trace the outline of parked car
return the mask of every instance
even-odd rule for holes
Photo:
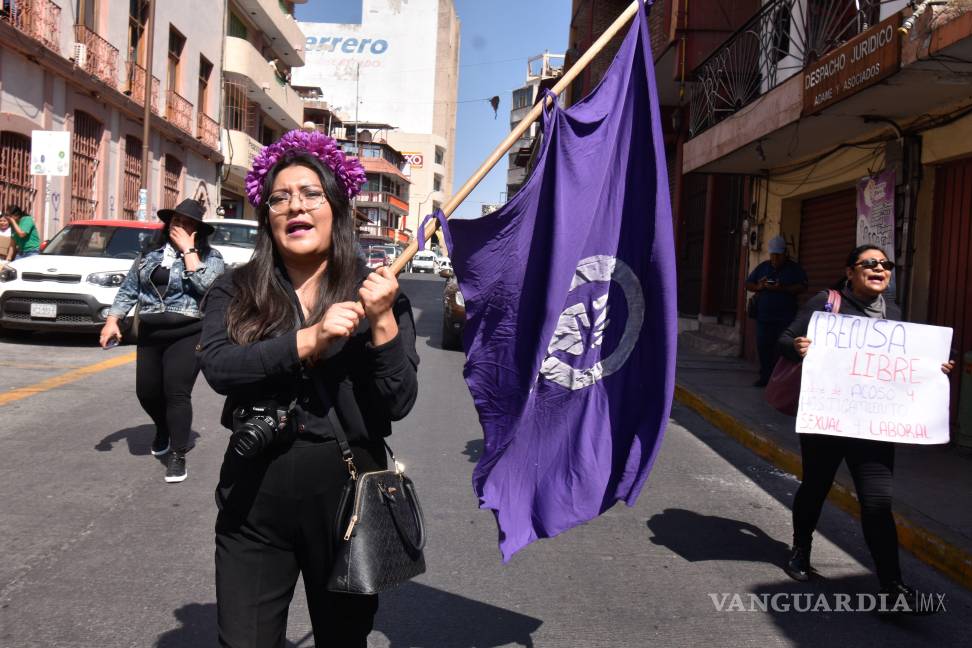
[[[435,262],[436,256],[434,252],[424,250],[422,251],[416,252],[411,261],[412,271],[416,273],[423,272],[431,273],[435,272]]]
[[[442,347],[446,349],[462,349],[462,334],[465,322],[465,304],[464,299],[459,289],[457,281],[451,269],[444,269],[440,273],[447,278],[443,293]]]
[[[73,221],[55,235],[38,255],[17,259],[0,269],[0,326],[6,329],[75,331],[82,332],[100,330],[119,287],[140,252],[145,250],[162,226],[159,222],[150,223],[134,221],[104,220]]]
[[[382,249],[378,249],[372,248],[367,255],[367,266],[372,269],[376,269],[385,266],[390,265],[386,252]]]
[[[228,267],[236,267],[247,263],[253,254],[258,228],[257,222],[253,220],[239,219],[208,219],[204,221],[216,228],[210,239],[211,246],[219,251]]]

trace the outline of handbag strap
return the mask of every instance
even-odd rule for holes
[[[312,371],[312,378],[327,409],[327,418],[330,423],[342,454],[342,458],[352,480],[356,480],[358,473],[354,461],[354,457],[342,424],[337,414],[335,401],[331,397],[318,372]],[[383,440],[384,446],[397,470],[398,464],[393,452],[387,442]]]

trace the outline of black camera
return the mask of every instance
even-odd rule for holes
[[[292,408],[281,407],[278,403],[266,403],[239,407],[233,410],[232,417],[232,425],[233,433],[230,444],[234,451],[240,456],[249,458],[257,455],[279,439],[289,428],[293,412]]]

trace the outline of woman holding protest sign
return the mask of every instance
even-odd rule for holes
[[[892,479],[894,459],[894,444],[890,442],[821,434],[800,434],[803,480],[794,498],[793,511],[794,538],[792,552],[785,567],[786,573],[798,581],[809,580],[811,539],[824,503],[840,464],[845,460],[853,478],[861,508],[861,521],[866,542],[875,564],[882,591],[895,600],[903,594],[912,612],[918,609],[916,592],[903,583],[899,563],[897,534],[892,512]],[[843,314],[887,320],[900,320],[901,312],[898,306],[885,300],[884,294],[888,287],[894,265],[880,247],[864,245],[853,249],[847,259],[845,285],[839,291],[840,300],[835,300],[830,291],[823,291],[809,300],[779,338],[780,355],[801,362],[810,348],[811,340],[805,336],[814,311],[839,310]],[[949,373],[955,363],[942,364],[942,372]]]

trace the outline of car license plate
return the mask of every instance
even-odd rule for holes
[[[37,303],[32,303],[30,307],[30,316],[33,318],[56,319],[57,315],[57,304]]]

